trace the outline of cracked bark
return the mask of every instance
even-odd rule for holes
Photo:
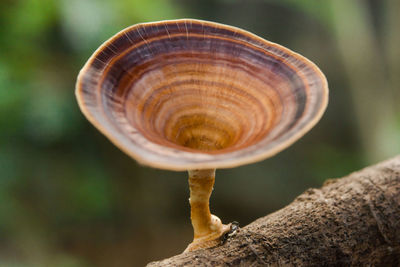
[[[289,265],[308,266],[400,266],[400,155],[392,159],[351,174],[343,178],[327,180],[321,189],[309,189],[281,210],[259,219],[239,230],[223,244],[217,247],[182,254],[157,262],[152,262],[148,266],[273,266]]]

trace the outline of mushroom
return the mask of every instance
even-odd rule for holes
[[[89,121],[118,147],[140,163],[151,167],[177,171],[188,170],[190,191],[191,218],[194,231],[194,240],[185,251],[216,246],[224,235],[230,231],[232,224],[224,225],[218,217],[210,214],[209,199],[213,188],[216,168],[230,168],[263,160],[276,154],[292,144],[314,126],[322,116],[328,101],[328,88],[326,79],[317,66],[302,56],[280,45],[270,42],[242,29],[212,22],[190,19],[181,19],[139,24],[126,28],[101,45],[89,59],[79,74],[76,87],[76,95],[80,108]]]

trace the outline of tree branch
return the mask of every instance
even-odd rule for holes
[[[214,248],[185,253],[157,262],[152,262],[147,266],[229,266],[233,265],[250,266],[263,266],[268,265],[277,266],[286,265],[309,266],[400,266],[400,156],[351,174],[343,178],[327,180],[321,189],[309,189],[284,208],[265,217],[259,219],[237,231],[236,235],[228,239],[224,244]]]

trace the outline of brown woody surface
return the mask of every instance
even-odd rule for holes
[[[276,212],[257,220],[243,228],[239,229],[236,235],[228,239],[223,245],[210,249],[181,254],[158,262],[152,262],[148,266],[279,266],[293,265],[304,266],[400,266],[400,155],[392,159],[351,174],[343,178],[327,180],[321,189],[309,189],[294,200],[291,204]]]

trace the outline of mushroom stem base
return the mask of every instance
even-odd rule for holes
[[[194,230],[194,241],[186,248],[185,252],[192,251],[204,248],[208,248],[216,246],[221,243],[221,237],[231,230],[231,224],[224,225],[218,217],[210,213],[209,202],[215,180],[215,169],[209,170],[193,170],[189,171],[189,177],[190,197],[189,201],[191,206],[191,219]]]

